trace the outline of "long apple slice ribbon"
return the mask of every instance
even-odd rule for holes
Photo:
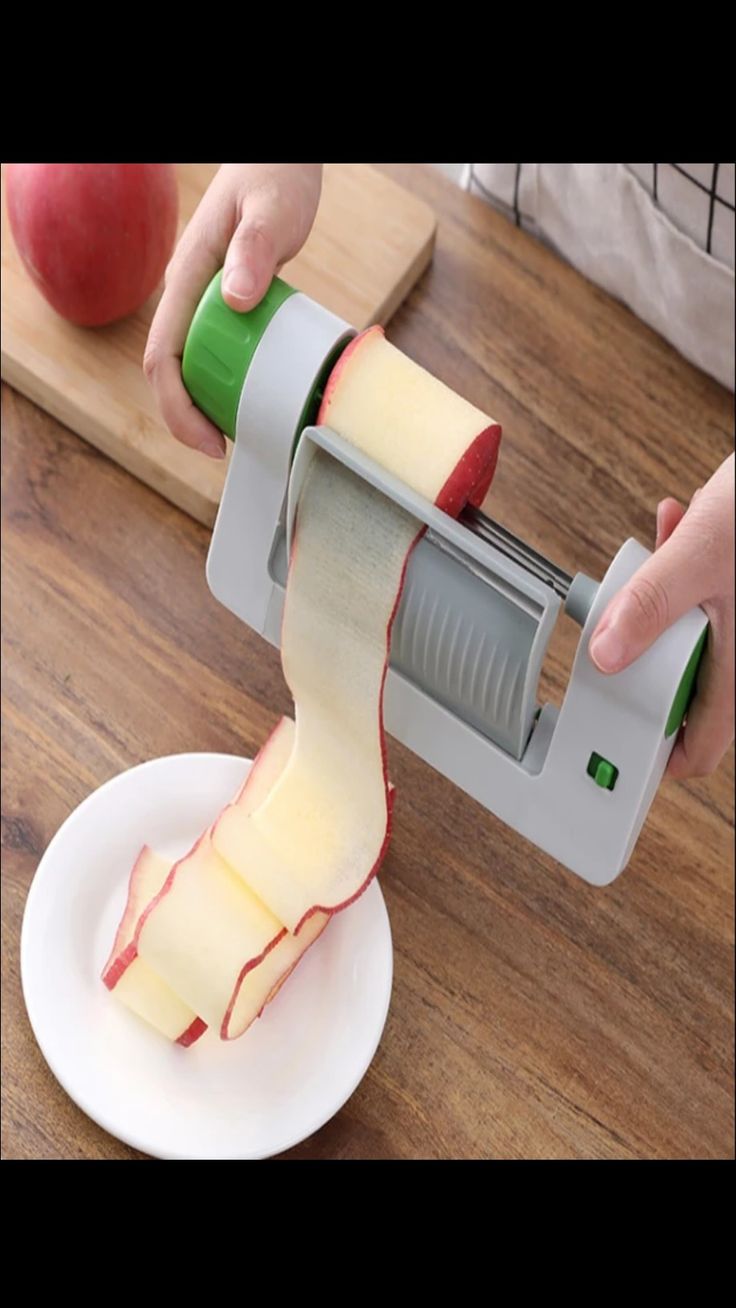
[[[271,999],[328,922],[328,915],[316,915],[307,930],[297,936],[290,934],[268,909],[242,884],[212,848],[210,827],[184,858],[172,865],[144,847],[132,870],[126,907],[109,959],[103,971],[103,981],[127,1005],[167,1037],[188,1047],[212,1024],[225,1039],[241,1035]],[[294,721],[283,717],[262,748],[232,805],[245,815],[257,806],[282,772],[293,747]],[[189,927],[196,921],[200,926],[193,939]],[[152,917],[151,930],[143,931]],[[156,912],[163,903],[167,911]],[[176,883],[176,895],[169,894]]]
[[[141,892],[128,901],[127,924],[105,974],[117,990],[134,961],[145,965],[139,984],[149,996],[148,973],[186,1006],[176,1019],[215,1026],[223,1038],[235,1038],[258,1016],[334,913],[348,906],[364,891],[381,864],[389,843],[393,792],[389,782],[382,705],[392,625],[400,600],[408,559],[424,529],[414,518],[321,450],[315,453],[300,498],[289,570],[281,641],[283,670],[295,703],[295,724],[284,718],[258,755],[246,785],[186,857],[170,869],[141,912]],[[331,374],[318,419],[453,517],[468,503],[480,504],[490,486],[498,456],[501,428],[388,343],[378,326],[357,337]],[[162,1028],[148,1002],[148,1020]]]

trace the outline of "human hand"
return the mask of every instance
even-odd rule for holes
[[[186,336],[201,295],[216,272],[224,265],[222,284],[223,299],[234,310],[244,312],[258,305],[280,267],[296,255],[309,234],[319,204],[322,168],[321,164],[223,164],[204,195],[183,234],[166,271],[164,291],[151,324],[143,361],[144,371],[155,392],[161,414],[173,435],[184,444],[215,458],[225,457],[225,442],[221,432],[195,407],[181,379],[181,359]]]
[[[729,456],[700,491],[696,491],[687,510],[670,497],[658,504],[655,552],[608,605],[592,637],[588,651],[595,665],[606,674],[623,670],[650,647],[656,638],[692,607],[701,605],[710,622],[705,653],[698,672],[697,693],[670,759],[668,774],[676,778],[706,775],[715,769],[734,736],[734,454]]]

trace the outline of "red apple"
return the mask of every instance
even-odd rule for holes
[[[98,326],[116,321],[136,311],[154,291],[161,279],[175,243],[178,213],[178,196],[175,170],[172,164],[25,164],[7,165],[7,202],[11,229],[23,263],[40,292],[62,317],[81,326]]]

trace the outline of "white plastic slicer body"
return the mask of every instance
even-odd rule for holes
[[[676,696],[708,621],[700,608],[687,613],[629,668],[613,677],[600,674],[588,656],[589,639],[608,602],[650,554],[633,539],[623,544],[598,587],[580,574],[573,582],[565,607],[583,627],[562,707],[535,703],[539,671],[562,601],[556,591],[461,521],[455,521],[397,481],[329,429],[303,424],[309,401],[336,355],[355,334],[354,328],[298,292],[286,299],[269,323],[250,362],[237,409],[235,445],[208,556],[207,579],[215,597],[274,645],[279,643],[291,522],[310,457],[320,447],[412,513],[429,529],[412,557],[394,630],[384,703],[386,730],[501,819],[586,881],[602,886],[613,880],[627,864],[664,772],[678,732],[665,733]],[[412,659],[412,652],[434,644],[438,659]],[[448,631],[456,633],[453,645],[438,647]],[[438,669],[432,680],[425,671],[430,664]],[[429,590],[433,605],[420,603]]]

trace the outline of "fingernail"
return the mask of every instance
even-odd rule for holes
[[[615,622],[597,631],[591,641],[589,648],[590,657],[599,669],[605,673],[612,673],[617,671],[623,664],[625,660],[625,647]]]
[[[204,439],[197,447],[199,451],[208,456],[215,459],[224,459],[225,452],[221,445],[214,440]]]
[[[663,502],[658,503],[656,513],[656,526],[655,547],[655,551],[659,546],[662,528],[661,526],[662,522]]]
[[[255,279],[251,272],[245,267],[240,267],[232,270],[227,274],[224,284],[224,290],[233,297],[246,300],[252,296],[255,290]]]

